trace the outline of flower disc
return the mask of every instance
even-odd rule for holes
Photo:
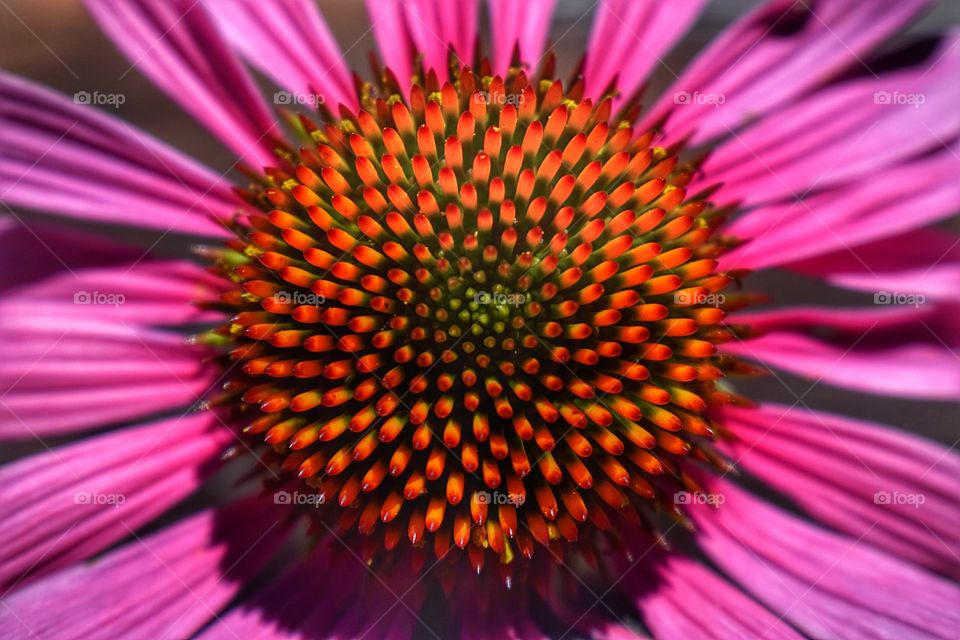
[[[717,379],[735,363],[715,357],[715,343],[727,338],[721,292],[731,277],[714,272],[722,245],[711,233],[720,218],[705,200],[685,192],[692,168],[678,163],[677,151],[649,146],[654,134],[633,131],[630,114],[614,119],[611,99],[582,99],[582,82],[565,92],[559,80],[530,80],[517,69],[504,80],[455,67],[456,81],[440,84],[431,73],[403,99],[388,71],[381,86],[361,89],[363,109],[317,124],[303,115],[294,120],[307,142],[296,152],[281,151],[281,167],[270,170],[247,196],[262,212],[234,223],[239,236],[217,265],[237,286],[223,298],[236,314],[219,335],[234,342],[228,392],[243,395],[237,417],[247,434],[271,446],[266,462],[283,481],[298,475],[325,504],[315,517],[340,536],[365,535],[364,553],[371,558],[403,545],[432,545],[438,556],[462,547],[478,570],[489,552],[507,564],[517,555],[531,559],[539,543],[558,555],[588,537],[615,533],[624,522],[646,522],[657,509],[680,517],[673,493],[692,484],[679,463],[686,455],[721,464],[705,445],[714,429],[702,412],[733,397],[715,388]]]

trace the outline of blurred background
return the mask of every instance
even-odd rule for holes
[[[80,91],[124,94],[126,101],[115,110],[118,115],[219,171],[223,171],[234,161],[230,153],[152,85],[116,51],[111,43],[98,31],[78,0],[0,0],[0,67],[70,94]],[[960,417],[960,402],[932,403],[880,397],[814,385],[809,381],[781,373],[776,376],[737,385],[749,396],[793,404],[798,396],[810,407],[889,423],[952,444],[957,440]],[[651,83],[651,94],[657,94],[715,34],[736,17],[760,3],[756,0],[714,0],[681,44],[664,61]],[[376,47],[361,0],[317,0],[351,66],[365,74],[369,68],[367,55]],[[823,303],[837,305],[870,304],[871,295],[836,291],[800,276],[774,273],[748,278],[747,288],[772,293],[775,304]],[[578,61],[588,37],[596,3],[591,0],[559,0],[550,35],[565,74]],[[941,1],[909,30],[901,39],[942,32],[960,23],[960,1]],[[167,238],[159,245],[162,253],[180,253],[189,244],[184,238]],[[147,233],[124,232],[124,239],[148,247],[154,239]],[[28,223],[46,216],[24,213],[21,218]],[[264,89],[272,94],[274,88],[264,81]],[[22,443],[28,451],[37,444]]]

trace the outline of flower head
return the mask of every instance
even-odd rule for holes
[[[955,38],[878,63],[869,51],[926,3],[917,0],[862,9],[850,0],[767,2],[732,26],[651,105],[640,102],[648,74],[695,19],[703,2],[603,1],[585,55],[568,81],[544,45],[554,3],[490,0],[492,42],[480,45],[475,1],[370,0],[371,24],[384,54],[369,77],[352,76],[312,2],[90,0],[89,11],[129,58],[236,153],[238,175],[229,182],[93,106],[121,109],[127,96],[82,90],[70,100],[6,74],[0,76],[5,140],[0,192],[16,223],[3,219],[0,243],[22,255],[4,263],[0,324],[13,337],[0,372],[0,438],[78,438],[0,469],[5,542],[0,542],[0,580],[9,592],[0,623],[4,637],[417,637],[628,637],[953,637],[957,630],[957,455],[915,436],[808,408],[803,391],[791,406],[765,402],[748,379],[780,370],[849,389],[935,401],[955,399],[960,388],[956,356],[957,242],[951,234],[928,227],[960,209]],[[199,236],[195,260],[159,258],[19,217],[21,208]],[[869,291],[876,307],[760,306],[784,293],[752,274],[774,268],[820,278],[839,289]],[[281,86],[270,110],[234,50]],[[140,532],[191,494],[198,513]],[[198,495],[211,475],[226,466],[248,478]]]

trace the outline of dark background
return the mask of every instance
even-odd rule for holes
[[[222,171],[234,161],[230,153],[134,69],[99,32],[78,0],[0,0],[0,67],[41,82],[70,95],[78,91],[123,93],[127,99],[115,113],[214,168]],[[953,444],[960,424],[960,404],[953,402],[933,403],[860,394],[820,385],[811,388],[812,382],[781,373],[773,377],[737,385],[749,396],[793,404],[800,395],[807,406],[883,422]],[[319,4],[351,67],[367,73],[367,53],[376,47],[361,0],[319,0]],[[811,280],[781,273],[766,273],[748,279],[749,288],[772,293],[775,303],[821,303],[833,305],[870,304],[870,295],[836,291]],[[569,69],[582,53],[588,37],[595,4],[592,0],[560,0],[550,33],[559,56],[561,69]],[[679,47],[665,59],[666,65],[677,73],[716,33],[738,15],[759,3],[755,0],[714,0]],[[943,1],[911,28],[909,35],[940,33],[960,23],[960,3]],[[179,255],[186,245],[184,239],[169,238],[160,243],[161,252]],[[673,76],[662,67],[655,75],[651,90],[656,95]],[[148,247],[153,237],[144,232],[123,232],[125,239]],[[26,223],[45,217],[26,213],[20,215]]]

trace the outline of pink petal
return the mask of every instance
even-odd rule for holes
[[[703,176],[697,184],[725,183],[713,197],[718,202],[740,201],[748,205],[798,197],[811,190],[841,185],[858,179],[873,180],[876,172],[929,150],[940,150],[960,131],[960,120],[955,107],[960,101],[960,86],[951,80],[960,74],[960,51],[957,38],[946,39],[930,56],[933,62],[922,67],[838,84],[797,102],[736,134],[717,148],[702,166]],[[954,155],[953,172],[957,172],[960,162]]]
[[[953,638],[960,622],[960,615],[955,605],[960,595],[956,586],[917,567],[880,552],[862,540],[821,529],[760,500],[724,480],[704,478],[705,490],[723,498],[723,503],[715,508],[705,505],[692,505],[688,511],[699,529],[698,542],[710,559],[774,612],[795,625],[806,635],[815,637],[907,638],[918,637]]]
[[[318,640],[344,638],[412,638],[416,622],[408,607],[415,608],[409,601],[405,607],[399,600],[411,585],[386,588],[366,565],[337,542],[319,549],[308,559],[296,559],[294,565],[283,575],[212,623],[199,638],[203,640],[232,640],[236,638],[264,638],[297,640],[312,639]],[[337,588],[330,589],[330,576],[336,576]]]
[[[802,3],[791,0],[771,0],[739,20],[714,40],[657,102],[643,122],[648,127],[672,113],[667,129],[668,141],[676,141],[696,131],[694,141],[702,141],[736,128],[745,121],[768,113],[836,77],[841,70],[861,67],[860,58],[899,29],[922,8],[929,4],[929,0],[913,0],[864,4],[855,0],[823,0],[817,3]],[[721,97],[723,102],[695,99],[678,103],[679,94]]]
[[[917,305],[895,304],[876,304],[871,306],[839,307],[798,306],[769,309],[738,311],[730,317],[732,323],[749,325],[751,329],[760,332],[788,332],[816,335],[846,349],[856,346],[866,346],[912,343],[936,345],[952,350],[960,344],[960,326],[955,305],[948,303],[926,303]]]
[[[0,588],[6,590],[14,584],[21,586],[33,579],[101,551],[159,515],[198,488],[207,474],[216,468],[219,455],[234,437],[209,412],[156,422],[146,426],[124,429],[88,439],[76,444],[37,454],[0,468],[0,523],[6,535],[0,540]],[[29,580],[22,577],[28,571]]]
[[[726,232],[750,241],[722,257],[720,268],[768,268],[843,250],[857,253],[857,246],[926,226],[954,215],[960,205],[960,184],[954,178],[960,170],[960,158],[950,149],[928,158],[886,170],[856,184],[823,192],[796,203],[766,206],[738,218],[726,228]]]
[[[40,225],[25,226],[8,218],[0,224],[0,329],[8,341],[0,367],[0,438],[28,438],[79,431],[144,417],[152,413],[186,408],[200,399],[219,375],[217,366],[207,362],[208,350],[187,343],[184,334],[148,328],[143,325],[164,323],[173,324],[215,319],[220,316],[197,312],[193,302],[214,297],[224,284],[190,263],[145,258],[141,252],[73,231],[66,232]]]
[[[934,229],[920,229],[856,246],[855,251],[841,250],[786,265],[789,269],[822,278],[836,286],[873,292],[884,291],[891,293],[921,294],[931,299],[960,301],[960,237]]]
[[[883,347],[838,346],[796,333],[780,331],[743,341],[730,342],[722,345],[722,351],[756,361],[764,365],[823,382],[864,392],[907,397],[950,400],[960,396],[960,358],[944,345],[917,343]]]
[[[880,333],[888,331],[896,332],[901,338],[920,323],[925,322],[934,325],[944,309],[935,305],[917,306],[884,305],[871,307],[834,307],[796,306],[736,312],[730,319],[737,324],[747,324],[754,330],[762,332],[779,331],[808,331],[827,327],[834,334],[850,332],[853,341],[867,331]]]
[[[516,2],[512,0],[490,0],[489,5],[490,19],[492,30],[491,56],[494,73],[505,75],[509,67],[515,46],[519,48],[521,62],[529,69],[536,69],[539,65],[544,49],[556,0],[530,0],[523,2]]]
[[[697,637],[795,639],[801,638],[786,623],[778,619],[761,605],[703,565],[703,563],[674,552],[663,554],[662,558],[648,566],[641,566],[629,573],[622,587],[636,603],[646,625],[656,638],[693,638]]]
[[[464,63],[471,63],[478,32],[478,0],[459,0],[455,2],[440,0],[366,0],[366,6],[382,57],[387,66],[392,69],[403,87],[409,89],[413,68],[412,62],[415,55],[422,55],[424,67],[428,70],[433,69],[441,80],[446,80],[448,73],[448,58],[450,47]]]
[[[18,220],[7,217],[0,220],[0,290],[4,293],[0,306],[0,315],[35,315],[80,319],[96,319],[128,323],[174,325],[222,318],[222,314],[203,311],[195,305],[201,301],[212,301],[222,293],[226,282],[194,263],[175,260],[160,260],[146,256],[143,251],[114,243],[105,239],[75,231],[66,231],[31,221],[29,226]]]
[[[12,75],[0,72],[0,106],[5,116],[2,142],[5,152],[0,162],[0,193],[5,203],[83,219],[220,237],[228,235],[222,225],[214,221],[227,218],[244,205],[231,191],[229,184],[208,170],[143,132],[117,119]]]
[[[505,640],[546,640],[551,636],[543,631],[525,607],[516,605],[509,591],[492,592],[483,589],[480,582],[458,584],[456,595],[459,603],[484,603],[478,607],[462,606],[457,608],[463,612],[457,616],[460,627],[458,637],[462,640],[484,640],[490,638],[501,638]],[[575,633],[576,629],[570,628],[571,635],[578,637]],[[573,612],[563,612],[568,615]]]
[[[424,63],[427,69],[435,69],[442,79],[446,78],[448,65],[448,55],[450,46],[461,60],[467,63],[472,61],[477,32],[478,0],[462,0],[452,3],[445,0],[402,0],[401,3],[405,9],[406,23],[417,51],[424,56]]]
[[[414,46],[405,22],[405,10],[402,0],[364,0],[369,20],[379,48],[381,58],[386,66],[392,70],[404,91],[409,91],[413,74]]]
[[[956,530],[960,509],[955,497],[960,491],[960,456],[938,445],[878,424],[852,420],[836,415],[770,404],[754,409],[724,408],[719,419],[733,431],[739,441],[724,444],[722,448],[739,465],[777,489],[822,522],[905,560],[956,577],[960,576],[960,535]]]
[[[610,83],[616,78],[616,89],[625,97],[632,95],[640,86],[646,77],[685,33],[696,19],[705,4],[705,0],[687,0],[683,2],[667,3],[650,0],[603,0],[598,7],[587,49],[584,73],[587,95],[598,99]]]
[[[127,57],[133,67],[146,75],[184,109],[216,135],[243,160],[258,166],[274,164],[275,160],[272,150],[275,136],[278,132],[275,121],[249,75],[221,37],[205,8],[194,0],[85,0],[88,10],[106,34]]]
[[[24,438],[76,432],[143,417],[155,413],[185,408],[201,399],[220,375],[217,366],[203,362],[207,352],[186,343],[182,335],[136,327],[121,321],[75,319],[35,315],[24,316],[0,316],[0,329],[10,342],[0,370],[0,438]]]
[[[242,52],[246,60],[272,79],[280,86],[293,93],[293,98],[320,95],[335,114],[338,103],[353,109],[357,109],[357,100],[349,69],[345,63],[335,39],[313,0],[288,0],[278,3],[253,0],[206,0],[205,5],[233,47]]]
[[[218,511],[208,510],[152,535],[135,539],[92,564],[72,567],[46,577],[10,595],[0,611],[0,636],[7,638],[55,637],[64,639],[179,638],[190,637],[216,615],[259,570],[276,549],[283,529],[280,514],[250,500]]]
[[[222,314],[203,311],[196,307],[197,301],[214,299],[215,294],[223,289],[223,283],[196,265],[180,261],[152,261],[132,265],[95,269],[74,269],[69,273],[58,274],[7,293],[0,305],[2,313],[86,318],[145,324],[177,325],[197,321],[222,319]]]

